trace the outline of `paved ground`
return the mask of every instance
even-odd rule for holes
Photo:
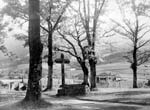
[[[40,105],[35,108],[34,109],[31,105],[30,108],[26,107],[23,108],[16,103],[16,101],[18,101],[22,99],[23,98],[23,94],[22,92],[19,98],[19,94],[17,98],[16,99],[14,95],[14,100],[2,103],[2,101],[1,101],[0,105],[0,110],[42,110],[149,110],[150,108],[150,89],[101,89],[101,90],[94,92],[93,92],[86,96],[70,97],[58,97],[54,96],[54,92],[49,92],[43,93],[43,99],[47,102],[40,102],[41,106]]]

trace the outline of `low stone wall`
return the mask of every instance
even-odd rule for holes
[[[71,96],[84,95],[86,94],[87,88],[85,85],[79,84],[72,84],[68,85],[64,85],[61,89],[58,89],[57,97],[58,96]]]

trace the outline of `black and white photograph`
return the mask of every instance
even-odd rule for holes
[[[150,0],[0,0],[0,110],[149,110],[150,108]]]

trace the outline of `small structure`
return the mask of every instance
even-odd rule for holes
[[[149,86],[150,86],[150,74],[146,74],[145,77],[145,78],[147,81],[146,85]]]
[[[96,76],[96,80],[98,85],[103,88],[112,87],[121,87],[121,84],[122,78],[119,76],[120,75],[112,72],[105,72],[103,73],[102,73]]]
[[[58,89],[57,97],[58,96],[69,96],[80,95],[84,95],[86,93],[86,89],[85,85],[79,84],[72,84],[66,85],[65,82],[65,75],[64,64],[66,63],[70,63],[69,59],[64,59],[64,54],[61,54],[61,58],[56,59],[55,62],[57,63],[61,63],[61,67],[62,81],[62,85],[60,87],[62,88]]]
[[[112,81],[116,80],[117,75],[116,74],[112,74],[111,72],[109,73],[102,73],[96,76],[97,82],[98,83],[101,81],[107,81],[112,80]]]

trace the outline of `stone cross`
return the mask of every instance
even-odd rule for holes
[[[70,63],[69,59],[65,59],[64,56],[64,54],[61,54],[61,58],[56,59],[55,62],[57,63],[61,63],[61,68],[62,82],[62,88],[65,84],[65,75],[64,66],[65,62],[66,64]]]

